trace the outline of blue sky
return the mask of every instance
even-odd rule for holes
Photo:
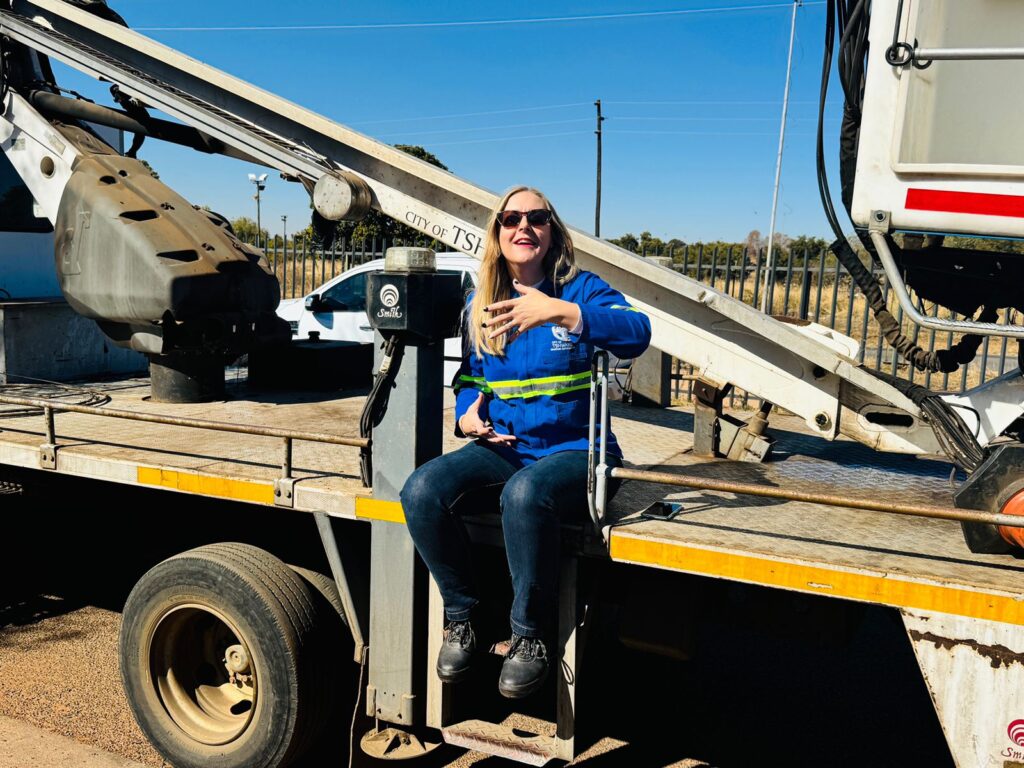
[[[784,0],[567,0],[519,4],[425,0],[414,2],[355,0],[343,3],[253,0],[179,1],[107,0],[135,27],[161,42],[387,143],[419,144],[434,152],[454,173],[495,192],[522,182],[545,189],[567,221],[587,231],[593,230],[595,175],[594,99],[602,99],[605,114],[602,234],[607,237],[645,230],[663,238],[740,240],[752,229],[768,232],[792,5]],[[814,174],[814,131],[825,11],[824,3],[806,2],[798,12],[791,104],[777,228],[784,233],[826,235]],[[167,183],[192,201],[233,217],[256,214],[248,173],[262,169],[150,141],[141,152]],[[262,200],[263,225],[279,232],[281,215],[287,215],[289,232],[308,223],[308,201],[300,187],[271,175]],[[102,86],[62,67],[56,70],[61,83],[110,104]],[[831,105],[826,142],[830,166],[835,167],[839,106]],[[603,15],[608,18],[515,21]]]

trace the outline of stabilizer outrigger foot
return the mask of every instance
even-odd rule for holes
[[[389,760],[405,760],[424,756],[431,753],[440,746],[441,742],[426,741],[410,731],[394,727],[381,728],[375,728],[366,733],[360,741],[360,747],[364,753],[376,759]]]

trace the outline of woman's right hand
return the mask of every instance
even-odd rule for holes
[[[514,442],[517,438],[513,435],[504,435],[496,433],[492,425],[482,420],[479,414],[480,407],[483,403],[484,394],[480,393],[474,403],[470,405],[466,412],[459,420],[459,426],[464,435],[484,440],[490,443],[500,444]]]

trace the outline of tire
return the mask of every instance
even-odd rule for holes
[[[348,627],[344,612],[344,608],[334,579],[317,571],[294,565],[290,565],[290,567],[305,583],[318,603],[318,612],[328,611],[328,615],[324,617],[325,623],[339,622],[344,629]],[[338,616],[335,621],[332,612]]]
[[[279,768],[294,762],[317,738],[327,713],[328,686],[323,685],[316,666],[323,652],[314,598],[304,581],[282,562],[263,550],[244,544],[224,543],[201,547],[170,558],[147,572],[134,587],[125,605],[120,636],[120,662],[123,685],[135,719],[154,747],[177,768]]]
[[[328,722],[347,724],[351,717],[353,701],[358,701],[361,692],[358,686],[359,666],[354,663],[351,635],[335,580],[331,577],[311,569],[290,565],[291,569],[305,582],[314,600],[318,623],[324,630],[324,641],[320,646],[317,661],[319,684],[324,690],[322,705]],[[336,739],[332,730],[330,738]]]

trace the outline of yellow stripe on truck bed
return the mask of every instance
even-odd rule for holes
[[[1013,597],[957,586],[950,586],[910,580],[887,574],[834,569],[755,556],[687,546],[665,541],[628,536],[612,533],[609,552],[615,561],[639,564],[767,586],[897,607],[923,610],[1020,625],[1024,625],[1024,602]]]
[[[357,496],[355,500],[355,514],[358,519],[376,520],[401,524],[405,524],[404,512],[400,502],[375,499],[371,497]]]
[[[205,496],[272,505],[274,501],[274,487],[272,483],[237,480],[221,477],[149,467],[139,466],[137,474],[138,484],[157,487]]]

